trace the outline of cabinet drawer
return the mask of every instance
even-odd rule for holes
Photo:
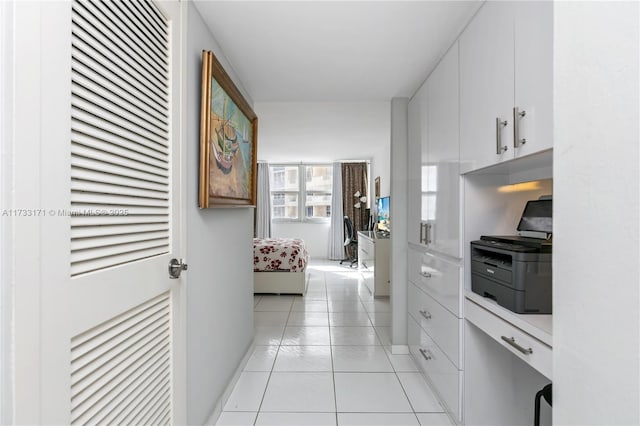
[[[365,269],[373,271],[375,266],[374,262],[375,260],[375,246],[373,242],[367,239],[361,237],[358,242],[358,265],[360,269]]]
[[[374,242],[366,238],[362,237],[358,239],[358,245],[359,251],[363,252],[366,256],[367,257],[373,258],[374,256],[374,251],[375,247]]]
[[[512,353],[530,365],[536,370],[548,378],[552,380],[552,348],[548,346],[534,337],[495,315],[489,311],[471,301],[467,301],[465,305],[465,318],[471,323],[480,329]]]
[[[409,283],[409,312],[418,323],[444,352],[449,359],[458,367],[462,366],[460,352],[461,320],[443,307],[431,297],[416,287],[413,283]]]
[[[461,402],[460,391],[462,388],[462,372],[457,369],[432,340],[421,328],[413,318],[409,316],[408,321],[408,338],[410,351],[419,366],[430,379],[445,406],[445,408],[459,423],[461,420]]]
[[[408,262],[409,270],[409,279],[415,284],[429,295],[435,299],[443,306],[459,318],[461,317],[460,276],[461,268],[457,265],[453,264],[427,253],[420,253],[416,251],[410,250]]]

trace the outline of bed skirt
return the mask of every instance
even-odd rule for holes
[[[298,294],[304,295],[306,291],[307,277],[306,267],[304,270],[295,272],[278,271],[260,272],[254,272],[254,293]]]

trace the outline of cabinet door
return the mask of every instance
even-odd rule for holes
[[[429,231],[430,249],[456,257],[460,257],[459,231],[460,225],[459,205],[460,189],[459,164],[459,114],[458,45],[456,41],[427,80],[427,117],[428,129],[427,171],[426,188],[423,187],[423,197],[428,199],[428,219],[431,225]]]
[[[515,91],[514,106],[525,112],[524,116],[511,118],[518,121],[519,139],[525,139],[525,143],[516,148],[514,143],[516,157],[526,155],[546,149],[551,148],[553,144],[553,129],[552,125],[553,109],[553,2],[523,1],[525,2],[514,2],[515,74]]]
[[[427,87],[425,83],[416,93],[409,104],[409,115],[408,119],[409,131],[409,145],[408,150],[409,172],[409,232],[408,241],[417,244],[427,244],[423,237],[422,226],[429,218],[429,197],[425,195],[424,190],[428,185],[428,170],[425,166],[428,141],[427,104]]]
[[[420,105],[417,94],[409,103],[408,108],[408,157],[407,161],[408,183],[408,241],[415,244],[421,244],[421,240],[420,233],[421,229],[420,214],[421,207],[420,184],[421,169],[420,168],[421,143],[420,138]]]
[[[512,125],[514,82],[513,2],[490,1],[485,3],[461,36],[459,41],[460,55],[460,156],[462,173],[514,158]],[[501,136],[501,146],[508,149],[497,154],[497,137]],[[507,122],[507,126],[497,126],[496,119]]]

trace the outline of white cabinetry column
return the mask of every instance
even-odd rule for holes
[[[407,188],[408,176],[407,171],[408,123],[408,98],[393,98],[391,102],[391,169],[390,208],[391,230],[391,260],[390,264],[391,274],[392,335],[392,350],[399,353],[403,351],[408,354],[407,323],[407,257],[408,253],[407,228]]]
[[[596,424],[640,424],[640,364],[638,353],[640,343],[639,230],[639,98],[640,6],[639,2],[554,2],[554,175],[553,350],[554,388],[553,423],[560,425]]]

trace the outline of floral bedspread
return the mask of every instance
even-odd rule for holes
[[[308,253],[304,241],[300,239],[281,238],[277,239],[266,239],[254,238],[254,272],[269,271],[285,271],[296,272],[304,270],[308,261]]]

